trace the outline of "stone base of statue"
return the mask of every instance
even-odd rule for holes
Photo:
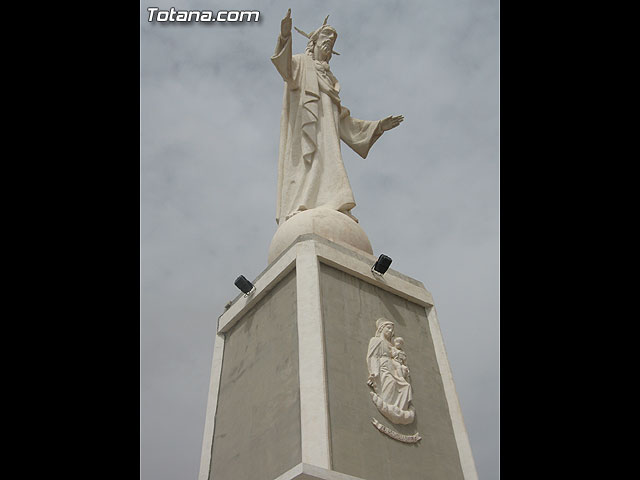
[[[478,478],[430,292],[419,282],[390,269],[383,276],[370,271],[377,257],[309,233],[289,244],[254,281],[255,290],[247,296],[240,294],[219,318],[214,350],[199,480],[389,480],[469,480]]]
[[[275,259],[302,235],[309,234],[314,234],[344,246],[369,254],[373,254],[372,247],[367,235],[359,224],[345,214],[332,209],[319,207],[297,213],[279,227],[274,235],[269,248],[268,257],[268,263],[272,263]]]

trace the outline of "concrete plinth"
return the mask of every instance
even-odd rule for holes
[[[421,283],[390,269],[383,277],[370,271],[377,257],[345,247],[315,235],[302,235],[253,282],[257,289],[247,297],[240,295],[218,320],[199,480],[387,480],[474,480],[478,478],[431,296]],[[367,346],[376,329],[375,320],[382,317],[394,322],[397,336],[402,336],[410,367],[415,421],[409,425],[396,425],[382,416],[372,401],[367,383]],[[418,433],[423,438],[416,443],[404,443],[377,430],[372,419],[406,437]]]

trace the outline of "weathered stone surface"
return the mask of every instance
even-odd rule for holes
[[[296,317],[296,279],[294,270],[284,278],[269,295],[256,304],[233,329],[226,334],[212,453],[212,470],[209,478],[213,480],[254,480],[273,479],[301,462],[300,438],[300,415],[298,369],[298,345]]]

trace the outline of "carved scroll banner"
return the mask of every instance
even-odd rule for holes
[[[395,424],[408,425],[415,421],[415,409],[412,404],[412,387],[410,383],[409,369],[407,365],[407,356],[404,350],[404,338],[394,336],[394,323],[383,318],[379,318],[376,322],[376,335],[370,339],[367,354],[367,363],[369,374],[367,384],[372,390],[370,394],[373,402],[380,413],[387,419]],[[380,431],[397,440],[407,443],[414,443],[422,439],[418,433],[410,436],[398,433],[379,423],[376,419],[372,419],[374,426]]]
[[[392,438],[405,443],[416,443],[423,438],[417,432],[411,436],[407,435],[401,434],[381,424],[374,418],[372,418],[372,423],[378,430]]]

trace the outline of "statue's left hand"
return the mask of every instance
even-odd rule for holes
[[[394,128],[398,126],[404,119],[405,118],[401,115],[397,116],[390,116],[386,118],[381,121],[380,126],[383,132]]]

